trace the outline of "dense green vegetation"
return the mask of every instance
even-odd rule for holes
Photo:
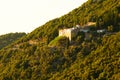
[[[57,18],[48,22],[44,25],[40,27],[35,30],[29,35],[28,34],[28,38],[24,39],[24,41],[31,39],[36,39],[41,38],[45,40],[46,38],[47,42],[49,42],[55,38],[57,35],[58,37],[58,30],[62,28],[66,28],[75,26],[76,24],[80,24],[81,26],[87,23],[88,22],[96,22],[97,24],[96,28],[98,29],[105,28],[105,29],[109,28],[107,27],[112,25],[114,27],[113,29],[114,31],[118,31],[120,30],[119,26],[120,28],[120,1],[118,0],[101,0],[101,2],[93,2],[93,0],[87,0],[89,1],[85,3],[80,7],[75,9],[69,13],[59,18]]]
[[[48,22],[44,25],[38,28],[29,34],[23,37],[12,44],[0,50],[0,80],[49,80],[47,79],[53,80],[57,80],[55,79],[62,80],[119,80],[120,72],[120,32],[118,32],[120,29],[120,1],[118,0],[88,0],[87,2],[82,5],[82,6],[59,18],[52,20]],[[75,37],[73,42],[69,43],[68,39],[65,37],[57,37],[58,35],[58,30],[62,28],[66,28],[75,26],[77,24],[83,25],[90,21],[92,21],[97,23],[95,29],[103,29],[101,28],[107,29],[111,32],[115,32],[114,34],[106,35],[102,36],[97,34],[92,33],[91,35],[91,39],[90,40],[86,40],[84,34],[85,33],[80,33]]]
[[[66,37],[60,36],[62,37],[57,37],[53,40],[50,42],[48,46],[55,47],[62,47],[60,46],[65,47],[69,46],[69,39]]]
[[[57,72],[57,74],[53,75],[51,79],[54,80],[58,79],[61,80],[65,79],[66,80],[70,80],[70,79],[74,80],[78,79],[83,80],[88,80],[86,79],[91,80],[92,79],[105,80],[119,80],[120,72],[120,67],[119,69],[120,65],[120,40],[119,35],[120,37],[120,32],[114,35],[109,36],[109,37],[107,36],[103,38],[101,44],[95,49],[90,52],[89,55],[85,56],[81,55],[81,50],[77,53],[77,57],[75,59],[74,64],[73,62],[69,68],[67,68],[61,72]]]
[[[0,38],[0,49],[1,49],[6,46],[10,44],[20,38],[26,34],[24,33],[8,33],[10,34],[1,35]]]

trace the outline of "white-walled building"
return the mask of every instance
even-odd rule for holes
[[[63,29],[59,30],[59,36],[64,36],[68,37],[70,41],[75,37],[77,36],[78,32],[82,32],[86,33],[90,30],[89,29],[88,27],[83,27],[85,28],[78,26],[80,25],[76,25],[76,27],[65,29]]]
[[[71,42],[72,38],[76,36],[79,31],[79,29],[80,28],[77,27],[73,28],[63,29],[59,30],[59,36],[64,36],[68,37]]]
[[[96,31],[98,32],[96,33],[101,33],[106,32],[106,29],[101,29]]]

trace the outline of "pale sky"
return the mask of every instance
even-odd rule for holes
[[[65,14],[66,14],[72,10],[78,7],[82,4],[88,0],[0,0],[0,35],[3,34],[9,33],[12,32],[26,32],[26,33],[30,32],[36,28],[44,24],[50,20],[64,15]]]

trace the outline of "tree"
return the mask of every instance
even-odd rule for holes
[[[107,30],[110,32],[114,31],[113,30],[113,26],[111,25],[107,27],[109,28]]]

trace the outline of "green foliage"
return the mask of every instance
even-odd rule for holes
[[[8,33],[10,34],[1,35],[0,38],[0,49],[1,49],[6,46],[17,40],[25,35],[25,33]]]
[[[107,28],[112,25],[113,27],[113,31],[115,31],[119,30],[120,23],[120,19],[119,15],[120,11],[120,1],[118,0],[88,0],[87,2],[82,5],[82,6],[59,18],[52,20],[48,22],[44,25],[36,29],[32,32],[26,35],[18,40],[12,44],[0,50],[0,80],[54,80],[119,80],[120,72],[120,36],[120,32],[112,34],[108,36],[107,35],[103,36],[99,36],[96,32],[93,32],[90,40],[84,40],[85,36],[84,37],[84,33],[78,33],[78,34],[74,39],[74,41],[69,43],[68,38],[64,37],[57,37],[58,35],[58,30],[63,28],[67,28],[75,26],[77,24],[83,25],[88,22],[90,21],[97,22],[97,26],[95,28],[93,27],[91,31],[95,29],[104,28],[108,29]]]
[[[108,26],[108,31],[111,32],[113,31],[113,26],[111,25],[112,26]]]
[[[58,47],[65,47],[69,46],[69,39],[67,37],[61,36],[59,37],[57,37],[49,43],[49,46]]]
[[[39,27],[29,34],[24,38],[23,37],[23,41],[27,41],[31,39],[39,39],[43,41],[42,39],[44,38],[44,42],[45,41],[48,43],[56,37],[58,36],[58,33],[59,29],[65,28],[69,28],[75,26],[76,24],[80,24],[81,26],[87,23],[88,22],[94,22],[98,23],[96,25],[96,29],[100,29],[103,28],[107,29],[108,26],[113,25],[113,30],[116,31],[120,30],[119,24],[120,22],[120,18],[119,14],[120,14],[119,4],[119,0],[99,0],[91,3],[91,1],[92,1],[94,0],[89,0],[80,7],[75,9],[69,13],[59,18],[58,18],[51,20],[42,26]],[[21,39],[20,43],[22,41]]]
[[[63,80],[62,79],[66,80],[69,79],[74,79],[72,80],[76,79],[85,80],[83,79],[88,80],[86,79],[90,80],[94,80],[93,79],[97,80],[101,79],[99,80],[105,80],[112,79],[119,80],[119,77],[118,77],[120,69],[119,68],[120,62],[119,58],[120,54],[119,48],[120,50],[120,45],[119,47],[120,41],[120,37],[119,39],[120,33],[115,34],[117,35],[113,35],[110,37],[104,37],[102,40],[102,44],[97,47],[98,48],[93,50],[95,51],[90,52],[88,56],[84,57],[81,57],[81,55],[77,54],[77,57],[73,64],[66,70],[66,69],[60,73],[57,74],[53,77],[52,78],[53,80],[55,79],[59,79]]]

